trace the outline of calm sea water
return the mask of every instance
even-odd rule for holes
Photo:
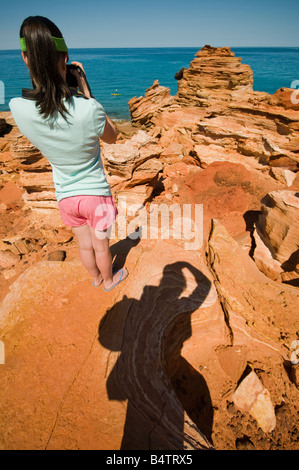
[[[169,87],[173,95],[177,93],[177,82],[174,78],[175,73],[183,67],[189,66],[199,48],[120,48],[118,49],[69,49],[70,61],[77,60],[83,63],[92,91],[97,100],[103,105],[107,114],[116,119],[129,119],[128,101],[133,97],[144,95],[147,88],[151,86],[154,80],[158,79],[160,84]],[[249,48],[231,47],[236,56],[242,58],[242,63],[249,64],[253,70],[254,82],[253,90],[274,93],[279,87],[291,87],[292,82],[299,79],[299,48]],[[19,51],[0,51],[0,80],[5,84],[5,103],[0,105],[0,111],[8,110],[8,104],[11,97],[19,96],[22,88],[31,88],[31,83],[28,71],[22,60]],[[111,96],[117,91],[122,96]],[[298,84],[292,86],[298,88]]]

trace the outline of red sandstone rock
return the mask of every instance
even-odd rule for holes
[[[115,449],[121,447],[128,449],[132,448],[171,449],[192,448],[211,447],[184,411],[182,405],[170,386],[165,363],[176,358],[171,354],[168,358],[169,347],[174,348],[180,358],[180,342],[188,338],[192,311],[202,308],[201,318],[207,327],[213,324],[208,310],[216,301],[215,292],[206,276],[199,271],[200,265],[193,260],[194,255],[186,253],[173,245],[157,242],[155,259],[146,246],[131,253],[127,264],[131,273],[126,285],[108,294],[93,288],[83,267],[77,262],[42,262],[26,272],[12,288],[1,309],[2,337],[6,345],[6,369],[1,369],[2,387],[0,391],[3,423],[6,428],[0,445],[8,448]],[[170,329],[183,318],[187,320],[186,328],[181,329],[175,343],[168,345],[167,338],[172,338]],[[32,341],[25,347],[21,325],[25,325]],[[173,282],[178,282],[184,295],[180,301],[177,291],[172,289]],[[152,316],[144,313],[148,301],[152,306]],[[27,423],[26,434],[22,431],[24,419]],[[127,397],[129,401],[127,412],[123,402]],[[39,407],[32,414],[32,408],[37,402]],[[130,403],[138,410],[135,417]],[[129,335],[133,342],[121,340]],[[164,394],[167,406],[160,399]],[[169,309],[170,294],[173,308]],[[31,378],[24,382],[25,374]],[[218,315],[214,312],[214,324]],[[21,408],[16,415],[13,410]],[[157,423],[153,432],[152,423]],[[22,368],[17,364],[22,360]],[[202,282],[197,286],[199,277]]]
[[[241,383],[233,395],[233,400],[236,406],[243,411],[248,412],[256,419],[261,428],[265,433],[269,433],[273,431],[276,425],[275,413],[271,398],[268,390],[264,388],[257,375],[252,371]]]
[[[20,259],[20,257],[10,251],[11,250],[5,249],[7,250],[0,250],[0,269],[7,268],[9,268],[17,264]]]
[[[296,279],[299,272],[298,255],[298,236],[299,228],[298,224],[299,218],[299,205],[298,192],[286,191],[275,191],[270,193],[263,199],[262,212],[256,225],[257,230],[254,235],[256,241],[257,247],[254,251],[254,257],[261,270],[275,279],[285,270],[289,272],[293,271]],[[288,281],[293,277],[290,275]]]
[[[170,94],[170,89],[159,85],[158,79],[156,80],[150,88],[145,92],[145,97],[135,98],[137,97],[132,98],[129,102],[129,108],[132,118],[132,122],[135,123],[137,122],[142,124],[150,120],[154,113],[160,110],[161,108],[169,106],[173,102],[173,98]]]
[[[204,148],[212,144],[221,152],[223,148],[235,151],[242,155],[255,158],[261,163],[286,168],[293,171],[298,171],[298,158],[297,154],[298,144],[299,117],[296,106],[289,106],[285,103],[289,98],[283,98],[287,93],[278,93],[272,96],[266,93],[254,92],[252,88],[253,79],[251,70],[249,66],[241,63],[241,58],[236,58],[230,48],[216,48],[205,46],[191,63],[189,69],[184,69],[182,77],[178,82],[178,93],[172,100],[168,96],[166,101],[162,98],[157,102],[151,103],[151,95],[135,100],[131,109],[132,119],[140,124],[147,126],[158,126],[164,140],[162,144],[165,149],[169,145],[182,144],[187,149],[187,153],[192,154],[192,140]],[[184,116],[185,108],[189,110],[197,107],[199,113],[198,118],[198,128],[194,129],[194,117],[191,125],[185,122]],[[191,140],[185,140],[186,146],[182,140],[182,131],[188,128],[191,130]],[[171,126],[171,131],[169,143],[165,142],[165,126]],[[151,93],[155,90],[160,98],[158,83],[154,83]]]
[[[299,300],[299,293],[296,287],[275,283],[261,273],[254,262],[227,233],[226,229],[217,222],[213,221],[208,248],[209,264],[215,276],[217,290],[227,315],[228,324],[232,336],[238,335],[242,330],[264,342],[275,348],[280,349],[279,343],[281,331],[290,337],[296,336],[296,332],[299,325],[299,313],[296,305]],[[284,303],[273,302],[279,297],[284,299]],[[289,320],[286,323],[283,311]]]
[[[49,253],[48,257],[48,261],[64,261],[66,257],[66,252],[63,250],[56,250],[56,251]]]
[[[279,88],[273,95],[270,101],[270,105],[271,104],[284,107],[286,109],[292,109],[298,111],[299,111],[299,103],[297,103],[298,99],[298,89],[297,91],[293,89],[287,88]]]
[[[17,185],[13,182],[8,182],[1,188],[0,193],[0,201],[7,204],[13,203],[19,201],[20,201],[21,198],[23,193],[19,186]],[[1,157],[1,152],[0,155]]]
[[[267,238],[275,252],[276,258],[281,262],[286,261],[298,248],[299,213],[299,200],[298,193],[290,191],[279,191],[268,194],[264,201],[262,208],[263,215],[258,222],[258,226],[262,229],[264,234]]]
[[[91,286],[89,277],[78,259],[77,245],[70,231],[57,229],[61,223],[56,204],[48,164],[15,127],[0,140],[3,208],[0,212],[2,239],[0,258],[5,260],[0,273],[2,303],[0,316],[1,335],[6,347],[6,365],[1,367],[1,401],[0,446],[4,448],[67,449],[173,449],[210,447],[210,442],[218,449],[237,449],[245,436],[256,449],[297,448],[298,380],[290,364],[291,344],[298,330],[298,289],[291,284],[299,275],[295,241],[298,236],[296,212],[287,213],[284,197],[267,214],[268,221],[259,233],[273,241],[273,251],[281,256],[279,277],[271,264],[261,274],[257,253],[263,241],[253,250],[250,231],[261,207],[261,201],[266,194],[288,189],[294,194],[299,190],[297,174],[299,135],[298,110],[288,105],[289,91],[272,95],[252,91],[252,71],[227,48],[204,47],[182,75],[177,96],[171,97],[168,89],[154,82],[143,97],[131,99],[130,106],[134,122],[143,124],[148,132],[127,132],[115,146],[102,145],[104,165],[116,197],[125,195],[130,203],[142,204],[150,198],[165,205],[203,204],[203,250],[186,250],[184,239],[160,240],[167,227],[158,227],[159,241],[145,239],[138,243],[123,239],[112,249],[116,265],[126,259],[130,274],[127,281],[107,295]],[[261,407],[253,414],[262,430],[248,413],[237,411],[233,398],[237,385],[249,366],[255,369],[264,388],[269,391],[276,416],[276,426],[269,436],[261,418]],[[65,262],[38,262],[60,248],[67,256]],[[25,192],[26,207],[22,210],[20,186]],[[153,206],[147,205],[147,218],[155,213]],[[13,126],[12,117],[6,116],[6,121]],[[168,233],[174,234],[174,221]],[[286,236],[277,236],[281,229]]]
[[[223,101],[239,100],[243,101],[246,94],[252,90],[253,76],[251,69],[248,65],[241,64],[241,58],[235,58],[235,54],[228,48],[214,48],[209,46],[205,46],[196,54],[196,58],[190,63],[190,68],[184,70],[182,79],[178,81],[178,91],[177,95],[180,103],[184,105],[195,105],[203,107],[210,107],[214,102]]]

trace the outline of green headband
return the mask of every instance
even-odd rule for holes
[[[51,36],[53,40],[57,51],[62,52],[68,52],[68,49],[65,42],[64,38],[59,38]],[[23,38],[20,38],[20,41],[21,51],[24,52],[26,51],[26,44],[24,36]]]

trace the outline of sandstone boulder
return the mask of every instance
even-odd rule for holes
[[[51,171],[44,171],[40,173],[35,173],[22,171],[20,175],[19,183],[21,187],[22,187],[30,194],[49,190],[50,188],[54,190],[54,186],[53,179]]]
[[[254,261],[239,247],[238,243],[229,236],[225,228],[214,219],[208,245],[208,261],[216,280],[215,283],[221,303],[226,315],[230,336],[236,341],[241,331],[268,344],[276,349],[280,348],[279,344],[283,336],[296,337],[299,323],[299,314],[298,309],[299,293],[296,287],[280,284],[273,281],[260,272]],[[280,299],[279,303],[275,299]]]
[[[275,413],[269,392],[262,384],[255,372],[252,371],[250,374],[245,377],[234,393],[232,398],[235,405],[242,411],[249,412],[256,420],[261,428],[265,433],[269,433],[273,431],[276,425],[276,420]]]
[[[1,250],[5,247],[11,251],[11,252],[17,256],[24,255],[38,249],[39,245],[37,239],[29,237],[23,237],[19,235],[15,235],[17,236],[8,236],[4,237],[3,241],[0,246]]]
[[[298,89],[297,91],[293,89],[289,88],[281,87],[283,88],[278,89],[272,96],[269,101],[269,103],[275,106],[281,106],[285,108],[286,109],[292,109],[294,110],[299,111],[298,94]]]
[[[25,202],[25,208],[29,208],[38,212],[40,208],[41,209],[58,211],[58,207],[56,199],[52,173],[51,171],[47,171],[45,167],[43,172],[30,172],[22,170],[20,175],[19,184],[25,191],[23,195],[23,199]]]
[[[11,250],[5,249],[7,250],[0,250],[0,269],[9,268],[16,265],[20,259],[20,257],[16,254],[11,251]]]
[[[195,105],[203,107],[208,107],[219,101],[244,100],[244,96],[252,90],[253,78],[252,69],[247,65],[241,63],[241,58],[236,58],[234,53],[228,47],[218,48],[209,46],[205,46],[196,54],[196,58],[190,63],[190,68],[183,71],[183,77],[178,83],[178,90],[177,95],[180,102],[184,105]]]
[[[158,110],[159,112],[162,108],[170,106],[173,103],[174,99],[170,94],[170,89],[163,86],[160,86],[158,80],[155,80],[152,86],[146,90],[145,96],[137,98],[135,97],[131,99],[128,103],[132,121],[132,123],[137,123],[141,124],[150,123],[151,119]]]
[[[145,161],[157,156],[162,151],[157,148],[156,140],[143,131],[139,130],[138,133],[128,140],[123,143],[117,143],[113,145],[103,144],[102,149],[102,157],[105,168],[109,174],[119,176],[126,180],[131,178],[134,170]]]
[[[269,193],[263,200],[262,208],[262,212],[256,225],[256,231],[253,233],[256,241],[256,248],[253,255],[260,269],[266,274],[273,273],[269,276],[276,279],[284,270],[290,272],[298,272],[295,278],[299,275],[297,254],[299,247],[298,239],[299,227],[299,202],[298,193],[294,191],[282,190]]]
[[[152,181],[146,184],[139,184],[136,186],[130,187],[126,187],[126,185],[122,185],[122,186],[115,190],[115,194],[119,205],[121,205],[138,207],[141,209],[144,205],[150,198],[152,194],[156,180],[156,176]]]
[[[15,172],[19,173],[19,178],[18,182],[20,187],[24,190],[23,199],[25,203],[24,209],[31,209],[34,213],[33,217],[37,225],[42,225],[42,222],[52,221],[53,225],[56,223],[61,224],[55,193],[51,167],[49,163],[43,155],[31,144],[27,138],[22,136],[13,140],[10,146],[12,161],[9,165]]]
[[[13,158],[19,161],[24,161],[28,165],[37,161],[44,158],[40,151],[34,147],[32,143],[26,138],[23,136],[15,140],[11,145],[10,150]]]
[[[283,168],[275,167],[271,167],[269,173],[273,178],[289,187],[292,186],[293,183],[296,177],[296,173],[292,171]]]
[[[157,180],[160,171],[162,171],[163,167],[162,163],[156,158],[152,158],[139,165],[134,171],[132,177],[124,186],[128,188],[140,185],[141,184],[149,183]]]
[[[274,250],[271,251],[262,233],[258,229],[255,224],[252,234],[254,240],[255,248],[254,246],[253,258],[261,272],[262,272],[271,279],[276,280],[280,279],[280,276],[283,272],[280,262],[275,259],[272,255]]]
[[[113,192],[116,197],[121,196],[127,198],[127,203],[143,205],[150,197],[159,175],[163,168],[162,163],[156,158],[160,156],[162,151],[161,147],[157,145],[157,140],[144,131],[140,130],[129,140],[127,140],[123,143],[117,143],[113,145],[103,145],[103,149],[102,156],[109,183],[113,185]]]
[[[66,257],[66,251],[62,250],[57,250],[48,254],[48,261],[64,261]]]

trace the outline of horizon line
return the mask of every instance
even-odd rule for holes
[[[206,46],[207,45],[203,46],[117,46],[95,47],[71,47],[67,49],[72,50],[77,49],[75,50],[96,49],[194,49],[200,49]],[[274,45],[268,46],[250,46],[210,46],[217,48],[223,48],[227,47],[231,49],[236,48],[240,49],[245,48],[257,48],[255,49],[264,48],[288,48],[299,49],[299,45],[297,46],[272,46]],[[19,51],[19,48],[10,48],[6,49],[0,49],[1,52],[10,51]]]

